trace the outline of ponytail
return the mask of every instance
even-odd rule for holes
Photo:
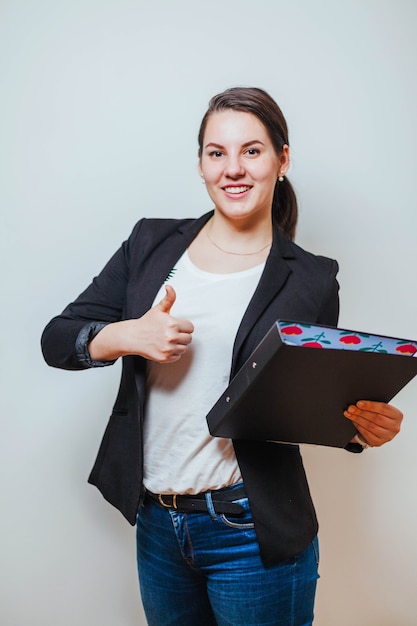
[[[298,207],[296,195],[293,187],[286,176],[282,182],[277,180],[275,187],[272,204],[272,217],[274,222],[281,228],[284,233],[290,240],[294,240],[295,236],[298,217]]]

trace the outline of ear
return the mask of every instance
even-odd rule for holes
[[[198,168],[198,170],[200,177],[204,178],[204,177],[201,165],[201,159],[199,159]]]
[[[287,173],[289,169],[290,165],[290,149],[288,145],[284,144],[282,151],[279,158],[280,162],[278,173],[278,176],[285,176]]]

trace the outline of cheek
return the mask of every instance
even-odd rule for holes
[[[250,168],[249,168],[254,178],[256,178],[258,181],[268,183],[272,185],[275,185],[276,180],[279,175],[279,163],[269,158],[264,160],[263,159],[252,163]]]
[[[265,193],[273,193],[275,189],[277,178],[275,171],[268,171],[268,173],[264,170],[259,172],[255,178],[258,182],[262,184],[263,189]]]
[[[206,183],[213,183],[213,184],[217,182],[221,175],[221,168],[211,164],[210,166],[206,166],[201,168],[202,175]]]

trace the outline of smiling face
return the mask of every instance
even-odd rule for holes
[[[228,109],[212,113],[208,119],[204,135],[199,167],[201,174],[204,178],[207,190],[215,205],[216,210],[229,219],[248,220],[270,218],[272,201],[277,178],[287,172],[289,165],[289,148],[285,145],[281,154],[277,155],[266,128],[256,116],[250,113]]]

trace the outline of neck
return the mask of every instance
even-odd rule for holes
[[[266,220],[253,224],[232,222],[228,220],[223,219],[215,214],[207,223],[205,229],[206,236],[212,245],[227,254],[244,255],[255,255],[262,252],[271,245],[273,236],[272,233],[272,221],[270,217]]]

